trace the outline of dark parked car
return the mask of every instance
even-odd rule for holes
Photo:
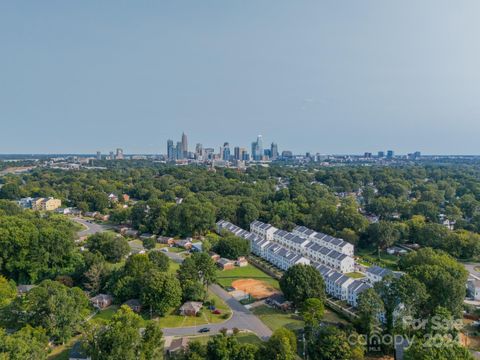
[[[210,329],[208,328],[202,328],[197,332],[201,333],[205,333],[210,332]]]

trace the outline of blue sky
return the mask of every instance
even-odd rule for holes
[[[284,1],[280,0],[204,1],[32,1],[0,1],[0,153],[77,152],[90,153],[123,147],[126,153],[164,153],[167,138],[179,139],[183,130],[188,134],[191,147],[197,142],[217,148],[226,140],[232,145],[248,146],[261,133],[266,143],[276,140],[280,150],[290,149],[296,152],[347,153],[393,149],[401,153],[419,150],[425,153],[480,154],[480,1],[404,0]]]

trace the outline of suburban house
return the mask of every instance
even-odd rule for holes
[[[137,299],[130,299],[123,304],[127,306],[133,311],[137,313],[140,313],[142,309],[142,306],[139,300]]]
[[[114,203],[118,202],[119,199],[117,198],[119,197],[112,193],[108,195],[108,197],[109,201]]]
[[[216,262],[220,259],[220,255],[213,252],[209,252],[209,254],[211,258],[214,262]]]
[[[283,295],[279,293],[278,293],[269,297],[266,301],[268,304],[273,306],[279,309],[286,311],[292,308],[292,304],[289,300],[288,302]]]
[[[192,252],[202,252],[203,246],[202,242],[196,242],[198,243],[193,243],[191,249]]]
[[[158,236],[157,239],[157,243],[169,245],[169,246],[174,244],[174,238],[165,236]]]
[[[203,306],[203,302],[198,302],[190,301],[185,303],[180,307],[179,311],[180,315],[187,316],[196,316],[200,311]]]
[[[173,339],[170,344],[167,348],[167,353],[170,355],[175,353],[179,351],[185,350],[188,347],[189,339],[188,337],[183,337],[181,338]]]
[[[174,242],[175,246],[186,249],[186,250],[190,250],[192,246],[192,244],[190,240],[184,239],[182,240],[175,240]]]
[[[235,262],[231,260],[225,258],[221,258],[217,261],[217,265],[220,269],[225,270],[233,269],[235,266]]]
[[[96,296],[91,298],[90,297],[90,302],[91,302],[93,306],[99,309],[104,309],[111,305],[113,302],[113,297],[110,295],[104,294],[100,294]]]
[[[125,236],[132,237],[137,237],[139,232],[137,231],[139,230],[135,230],[130,228],[131,229],[126,230],[124,233]]]
[[[37,285],[18,285],[17,287],[17,291],[18,295],[23,295],[27,293],[35,287]]]
[[[155,235],[154,235],[150,233],[144,233],[142,234],[141,234],[139,238],[143,241],[146,240],[155,238]]]
[[[93,212],[85,212],[84,215],[86,217],[92,218],[96,218],[99,214],[99,212],[95,211]]]

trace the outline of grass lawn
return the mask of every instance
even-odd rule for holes
[[[359,272],[352,272],[350,273],[346,273],[345,275],[352,278],[357,279],[364,278],[365,276],[365,275]]]
[[[236,335],[236,337],[237,341],[242,344],[247,344],[245,343],[254,344],[260,344],[263,342],[262,341],[259,337],[252,333],[248,332],[242,332]],[[195,336],[189,337],[190,341],[195,341],[200,342],[200,343],[205,345],[214,335],[209,336],[202,335],[200,336]]]
[[[299,316],[294,314],[290,312],[286,312],[279,310],[263,305],[253,309],[253,313],[257,316],[273,331],[280,328],[286,328],[290,330],[296,330],[300,329],[304,327],[304,323]]]
[[[71,349],[80,338],[81,336],[79,335],[75,337],[74,337],[67,342],[66,344],[55,347],[52,351],[47,357],[48,360],[68,360],[69,358],[69,354]]]
[[[347,324],[351,323],[347,320],[339,316],[338,314],[331,310],[327,308],[325,308],[324,317],[323,315],[322,321],[324,321],[330,323],[334,323],[339,324],[339,323],[343,324]]]
[[[180,267],[180,264],[175,262],[171,260],[170,262],[170,266],[168,271],[173,274],[175,274]]]
[[[209,291],[209,300],[214,299],[216,308],[221,311],[221,314],[216,315],[206,308],[202,308],[202,315],[198,317],[182,316],[177,314],[177,309],[173,309],[167,316],[158,318],[158,320],[161,326],[170,328],[181,327],[195,326],[204,325],[210,323],[221,323],[228,320],[223,318],[224,314],[228,314],[231,315],[231,311],[224,301],[217,296],[213,293]]]
[[[393,270],[397,270],[397,265],[400,258],[394,255],[391,255],[385,252],[380,252],[380,259],[378,258],[376,249],[359,249],[356,254],[360,257],[364,264],[370,265],[377,265],[388,268]]]
[[[92,321],[99,323],[105,323],[110,320],[120,307],[116,305],[112,305],[107,308],[100,311],[92,318]]]
[[[185,249],[177,247],[169,247],[169,252],[173,252],[177,253],[185,251]]]
[[[278,281],[262,271],[251,265],[244,267],[237,267],[233,269],[229,270],[221,271],[219,270],[217,274],[218,279],[217,282],[223,287],[229,287],[235,280],[244,279],[254,279],[263,281],[267,283],[276,289],[279,289],[279,285]]]

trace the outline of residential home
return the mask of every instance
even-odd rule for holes
[[[468,278],[467,285],[468,295],[474,299],[475,300],[480,300],[480,280],[474,278],[470,278],[469,280]]]
[[[113,297],[110,295],[104,294],[100,294],[96,296],[91,298],[90,297],[90,302],[91,302],[93,306],[99,309],[104,309],[111,305],[113,302]]]
[[[366,270],[367,280],[372,284],[373,284],[382,280],[385,276],[389,275],[393,275],[393,273],[391,270],[377,266],[371,266]]]
[[[202,252],[203,246],[204,245],[200,242],[196,242],[198,243],[192,243],[191,251],[194,252]]]
[[[225,258],[221,258],[217,261],[217,265],[220,269],[225,270],[229,270],[234,268],[235,266],[235,262],[231,260]]]
[[[96,218],[99,214],[99,212],[95,211],[91,212],[85,212],[84,215],[86,217],[92,218]]]
[[[174,238],[166,236],[158,236],[157,239],[157,243],[169,245],[169,246],[174,244]]]
[[[143,241],[146,240],[155,238],[155,235],[154,235],[150,233],[144,233],[142,234],[141,234],[139,238]]]
[[[109,201],[114,203],[118,202],[119,199],[117,198],[119,197],[112,193],[108,195],[108,197]]]
[[[139,231],[138,230],[130,229],[129,229],[124,232],[124,234],[125,236],[130,237],[137,237],[139,233]]]
[[[140,313],[142,309],[142,306],[139,300],[137,299],[130,299],[123,304],[127,306],[133,311],[137,313]]]
[[[199,313],[203,306],[203,302],[198,302],[190,301],[185,303],[180,307],[179,311],[180,315],[187,316],[195,316]]]
[[[176,353],[177,352],[185,350],[188,348],[189,338],[185,337],[180,337],[182,338],[173,339],[170,344],[167,348],[167,352],[169,356]]]
[[[255,220],[257,221],[253,221],[250,225],[250,231],[256,235],[264,239],[269,240],[273,240],[273,236],[274,234],[278,229],[275,227],[267,223],[259,222],[261,221]]]
[[[61,205],[61,200],[50,197],[48,198],[37,198],[33,199],[31,203],[31,207],[33,210],[44,211],[52,211],[58,209]]]
[[[192,245],[191,241],[185,239],[183,240],[175,240],[174,242],[175,246],[182,248],[184,248],[186,250],[190,250],[192,246]]]
[[[123,194],[122,197],[124,201],[125,202],[131,201],[130,200],[130,196],[127,194]]]
[[[217,254],[213,252],[209,252],[209,254],[211,258],[214,262],[216,262],[220,259],[220,255]]]
[[[266,303],[272,305],[272,306],[284,311],[290,310],[292,308],[292,304],[289,300],[288,302],[283,295],[279,293],[278,293],[271,296],[267,299],[266,298]]]

